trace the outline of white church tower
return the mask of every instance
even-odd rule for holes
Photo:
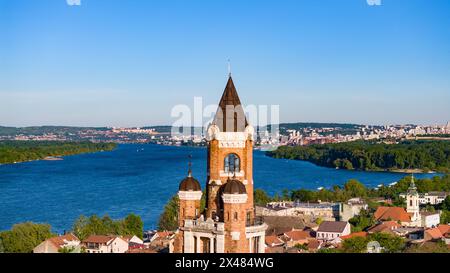
[[[411,219],[411,226],[421,226],[421,218],[419,202],[419,195],[417,191],[417,189],[414,182],[414,177],[412,174],[410,187],[408,189],[406,197],[407,207],[407,213],[410,215]]]

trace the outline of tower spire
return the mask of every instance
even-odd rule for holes
[[[192,177],[192,172],[191,168],[192,164],[191,162],[192,156],[190,153],[188,156],[189,159],[188,164],[188,177]]]
[[[231,75],[231,62],[229,58],[228,60],[228,76],[230,79]]]
[[[408,189],[408,191],[410,194],[414,194],[417,193],[417,189],[414,181],[414,173],[412,173],[411,176],[411,180],[410,185]]]

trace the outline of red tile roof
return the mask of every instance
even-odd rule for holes
[[[316,239],[311,239],[309,240],[308,241],[308,249],[311,250],[315,250],[319,249],[320,245],[320,242]]]
[[[154,249],[146,248],[148,249],[130,249],[125,253],[150,253],[148,254],[153,253],[159,253]]]
[[[370,233],[383,232],[390,231],[396,228],[398,228],[402,226],[395,221],[385,221],[373,227],[372,227],[368,230]]]
[[[441,233],[445,235],[446,234],[450,233],[450,225],[441,224],[441,226],[440,224],[437,228],[439,229]]]
[[[90,236],[82,242],[87,243],[106,243],[116,238],[116,236],[112,236],[98,235],[90,235]]]
[[[433,228],[425,230],[425,237],[431,239],[439,239],[443,237],[443,235],[439,229],[437,228]]]
[[[380,206],[380,208],[379,206],[374,214],[375,219],[378,220],[386,221],[390,220],[404,222],[411,222],[410,217],[409,215],[404,208],[400,207],[388,207]]]
[[[278,246],[283,244],[283,241],[278,238],[279,237],[272,235],[268,235],[270,236],[265,236],[265,241],[266,245],[270,246],[268,247]]]
[[[293,231],[286,232],[283,234],[293,241],[297,241],[307,239],[312,238],[310,231],[298,230],[291,230]]]
[[[428,237],[430,239],[439,239],[448,236],[449,233],[450,235],[450,225],[439,225],[438,227],[425,230],[426,236],[424,237]]]
[[[357,237],[367,237],[368,234],[369,233],[361,231],[363,232],[358,232],[352,233],[348,235],[343,236],[339,237],[343,240],[352,238]]]
[[[62,247],[69,241],[79,241],[79,239],[74,235],[70,233],[62,236],[53,237],[48,239],[48,241],[58,248],[58,249]]]

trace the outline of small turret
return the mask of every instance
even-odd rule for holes
[[[179,186],[178,196],[180,200],[179,209],[179,225],[180,227],[184,226],[184,220],[189,219],[196,219],[200,214],[200,202],[202,195],[201,187],[199,182],[192,175],[191,167],[191,163],[189,162],[188,176],[182,180]]]

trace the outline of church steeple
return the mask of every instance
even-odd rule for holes
[[[219,106],[215,117],[213,123],[217,125],[222,132],[243,132],[248,124],[246,117],[234,84],[230,73],[225,89],[219,103]]]
[[[408,189],[408,194],[414,195],[418,193],[417,190],[417,188],[414,181],[414,176],[412,173],[411,178],[411,180],[410,185]]]

